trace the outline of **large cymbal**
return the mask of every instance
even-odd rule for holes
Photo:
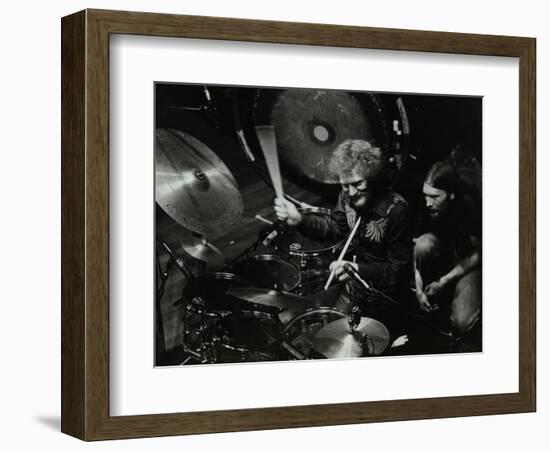
[[[372,318],[362,317],[360,323],[352,333],[348,318],[339,319],[328,324],[321,329],[315,336],[314,347],[316,351],[328,358],[347,358],[381,354],[386,348],[389,342],[390,335],[386,327],[380,322]]]
[[[288,309],[293,311],[310,308],[315,306],[315,302],[311,299],[286,292],[259,288],[253,288],[245,287],[243,288],[233,288],[228,290],[228,294],[245,301],[265,306],[278,308],[282,310]]]
[[[157,129],[155,139],[155,168],[156,182],[155,199],[162,209],[177,222],[190,230],[214,239],[234,228],[240,223],[243,211],[243,201],[234,177],[220,158],[203,143],[189,134],[174,129]]]
[[[369,119],[357,98],[350,93],[332,90],[313,90],[289,89],[281,92],[274,102],[270,117],[271,124],[275,129],[281,161],[289,168],[295,172],[317,182],[335,184],[339,182],[338,174],[331,170],[329,163],[336,148],[346,139],[362,139],[373,140],[373,135]]]

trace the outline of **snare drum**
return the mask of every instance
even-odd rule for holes
[[[234,313],[222,319],[221,324],[221,331],[222,335],[218,352],[218,362],[240,362],[263,361],[271,361],[278,360],[278,352],[281,333],[281,326],[275,315],[259,311],[243,311],[239,313]]]
[[[238,275],[251,287],[280,290],[289,292],[294,290],[300,283],[301,278],[299,269],[296,265],[289,261],[287,261],[273,255],[256,255],[237,262],[232,268],[233,272]]]
[[[316,269],[327,270],[331,261],[335,259],[335,254],[343,248],[346,238],[319,241],[303,234],[296,228],[292,228],[288,227],[275,242],[277,250],[296,260],[300,270],[309,270]],[[297,209],[304,216],[317,216],[326,218],[331,215],[331,210],[326,208],[312,207]]]
[[[323,358],[319,355],[315,355],[314,350],[314,337],[323,327],[333,321],[347,317],[343,312],[337,309],[328,307],[308,310],[294,317],[288,324],[283,331],[283,339],[296,350],[306,357],[311,358]]]

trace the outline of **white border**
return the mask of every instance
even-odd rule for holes
[[[126,415],[293,405],[514,392],[518,392],[518,193],[519,189],[518,114],[518,62],[516,58],[482,57],[364,50],[115,35],[111,37],[110,121],[110,414]],[[439,93],[483,96],[484,202],[484,348],[483,354],[404,357],[325,361],[207,366],[155,369],[152,360],[154,340],[153,305],[154,280],[153,227],[153,81],[299,87],[316,87],[397,92]]]

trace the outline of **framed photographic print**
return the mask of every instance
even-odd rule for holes
[[[86,10],[62,19],[62,431],[86,440],[172,435],[535,411],[535,39],[526,38],[94,10]]]

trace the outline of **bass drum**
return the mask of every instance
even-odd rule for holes
[[[255,89],[243,88],[238,90],[234,98],[235,105],[234,109],[235,123],[242,148],[267,181],[265,165],[254,127],[258,125],[272,125],[275,129],[280,162],[283,176],[304,189],[333,199],[339,189],[338,175],[329,168],[331,156],[340,143],[347,139],[363,139],[373,142],[387,152],[391,170],[390,177],[395,182],[407,158],[409,127],[403,100],[399,95],[314,89]]]

